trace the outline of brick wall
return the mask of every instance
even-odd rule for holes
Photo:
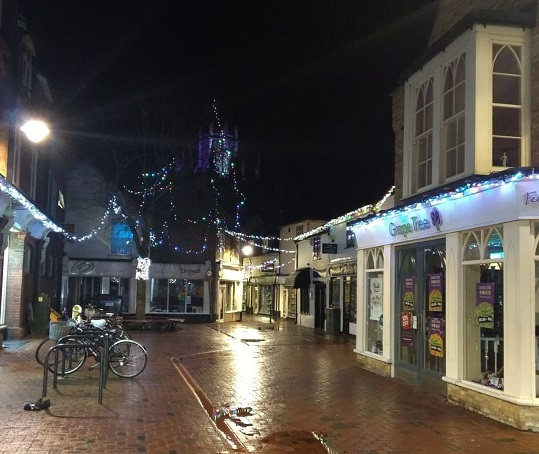
[[[448,383],[447,390],[447,396],[449,402],[480,414],[489,418],[506,424],[519,429],[539,432],[539,407],[519,405],[499,399],[495,397],[482,394],[475,391]]]
[[[362,368],[382,376],[387,377],[391,377],[391,364],[366,356],[361,355],[357,355],[357,360],[359,364]]]
[[[8,263],[3,263],[8,266],[6,288],[6,323],[8,326],[8,338],[14,338],[18,339],[23,338],[28,332],[26,315],[27,309],[22,299],[23,265],[26,233],[10,233],[9,244],[9,259]]]
[[[399,203],[402,198],[403,190],[403,148],[404,126],[404,86],[399,86],[392,94],[392,101],[393,105],[392,116],[392,124],[395,140],[395,157],[394,162],[395,167],[394,171],[395,177],[395,191],[394,195],[396,203]]]

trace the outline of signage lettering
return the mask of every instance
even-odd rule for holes
[[[431,227],[431,222],[427,219],[420,219],[415,216],[411,218],[411,222],[407,222],[402,224],[389,223],[389,233],[393,236],[404,236],[405,238],[411,233],[425,230],[429,230]]]
[[[537,191],[530,191],[532,192],[527,192],[524,196],[525,205],[533,204],[535,203],[539,203],[539,196],[537,193]]]

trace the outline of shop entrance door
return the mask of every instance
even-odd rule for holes
[[[446,355],[445,336],[445,242],[425,243],[397,249],[396,304],[395,366],[395,377],[422,388],[441,394],[446,396],[446,384],[441,380],[445,372],[445,359]]]

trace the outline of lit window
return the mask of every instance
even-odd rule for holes
[[[313,259],[320,259],[321,257],[321,238],[318,236],[313,238]]]
[[[129,255],[132,253],[133,243],[133,234],[126,221],[122,221],[113,224],[112,228],[111,249],[111,253],[114,254]]]
[[[346,246],[347,248],[351,248],[356,247],[355,235],[354,232],[350,226],[347,226],[346,231]]]

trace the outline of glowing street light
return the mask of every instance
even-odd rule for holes
[[[253,247],[250,245],[248,244],[242,247],[242,249],[243,254],[248,257],[252,255],[253,251]]]
[[[24,132],[31,142],[38,143],[45,139],[49,135],[50,131],[47,125],[43,121],[37,120],[30,120],[22,126],[21,125],[20,130]]]

